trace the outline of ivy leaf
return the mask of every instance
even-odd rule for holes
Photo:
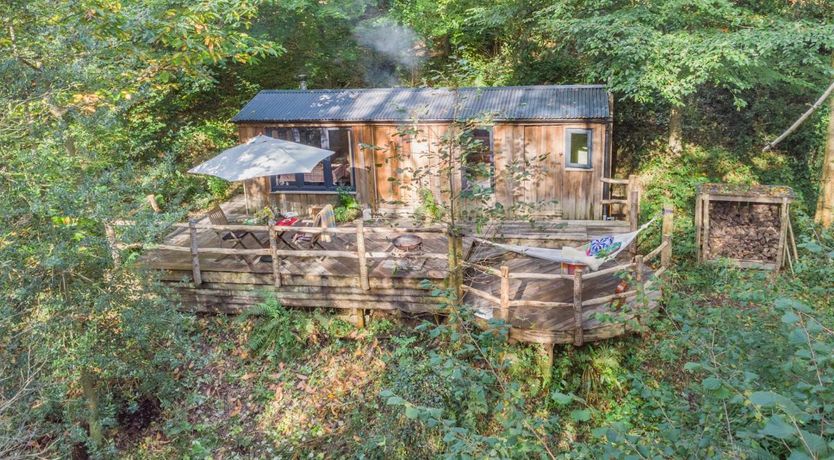
[[[412,419],[416,419],[419,415],[419,413],[418,409],[413,406],[407,406],[405,410],[405,414],[407,418]]]
[[[797,450],[792,450],[790,455],[787,460],[812,460],[812,458],[805,453],[801,451]]]
[[[800,301],[794,299],[788,298],[779,298],[774,302],[774,306],[778,309],[787,311],[796,310],[807,313],[811,313],[811,309],[807,305]]]
[[[703,367],[700,363],[694,362],[688,362],[683,366],[683,370],[691,372],[696,371],[703,369]]]
[[[787,311],[781,318],[781,321],[786,324],[793,324],[799,321],[800,317],[791,311]]]
[[[702,381],[702,386],[707,390],[711,391],[718,390],[722,385],[721,380],[713,377],[708,377]]]
[[[580,410],[575,410],[570,413],[571,419],[575,422],[582,422],[589,421],[591,417],[591,412],[587,409]]]
[[[566,406],[574,401],[574,396],[570,394],[566,394],[556,391],[552,391],[551,397],[556,404],[560,406]]]
[[[803,445],[807,445],[813,455],[818,456],[825,453],[827,449],[826,443],[824,439],[818,435],[805,430],[799,429],[800,433],[804,441]]]
[[[402,405],[406,402],[403,398],[396,396],[392,396],[388,398],[387,403],[389,405]]]
[[[794,427],[785,421],[782,415],[773,415],[767,422],[760,432],[762,435],[769,436],[783,440],[791,439],[796,433]]]
[[[795,329],[789,334],[788,338],[790,343],[795,345],[804,344],[807,342],[807,335],[804,330],[800,329]]]
[[[751,393],[750,398],[751,402],[757,405],[765,407],[770,407],[775,405],[781,396],[776,393],[769,391],[759,391]]]
[[[799,417],[802,415],[807,415],[797,407],[795,403],[789,399],[777,393],[770,391],[759,391],[751,393],[750,397],[752,403],[762,407],[776,407],[780,408],[788,415],[794,417]]]

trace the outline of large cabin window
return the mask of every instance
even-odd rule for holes
[[[480,193],[492,188],[494,179],[494,158],[491,134],[491,130],[487,129],[475,129],[470,131],[469,138],[465,140],[469,147],[466,154],[465,164],[464,189],[468,190],[475,193]]]
[[[339,189],[345,189],[354,190],[354,181],[352,167],[351,133],[349,128],[333,128],[302,127],[298,128],[266,128],[265,134],[272,137],[287,140],[334,151],[333,155],[319,163],[310,173],[270,176],[271,190],[275,192],[300,191],[335,191]]]
[[[566,167],[588,169],[592,168],[592,129],[566,129],[566,145],[565,149],[566,155]]]

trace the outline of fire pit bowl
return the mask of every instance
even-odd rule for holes
[[[416,235],[411,235],[407,234],[405,235],[401,235],[395,238],[392,243],[396,249],[405,253],[416,251],[419,251],[422,247],[423,239]]]

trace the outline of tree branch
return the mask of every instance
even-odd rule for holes
[[[815,112],[834,91],[834,83],[833,81],[818,100],[783,133],[778,137],[763,147],[762,151],[765,152],[769,151],[793,132],[814,112]]]

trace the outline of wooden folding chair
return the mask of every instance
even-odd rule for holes
[[[252,232],[246,231],[238,231],[214,230],[221,242],[221,247],[224,242],[231,241],[232,245],[228,248],[232,249],[240,247],[244,249],[258,249],[262,248],[261,242]],[[210,223],[214,225],[229,225],[229,222],[224,212],[218,205],[207,212]],[[247,246],[244,241],[247,235],[256,241],[258,247],[252,248]],[[252,270],[254,264],[245,256],[240,256]],[[224,255],[214,260],[219,261],[225,258],[234,256]]]
[[[312,249],[315,247],[325,250],[326,249],[320,242],[323,233],[315,233],[297,232],[292,239],[293,244],[297,247],[303,249]],[[318,227],[322,227],[322,210],[314,218],[310,227],[314,228]]]

